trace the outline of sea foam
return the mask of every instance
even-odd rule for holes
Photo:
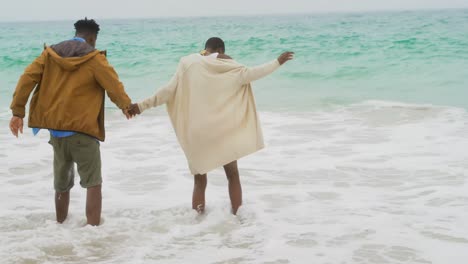
[[[77,184],[72,191],[69,219],[62,225],[56,225],[53,201],[52,150],[47,143],[48,133],[43,131],[35,138],[29,130],[17,140],[8,133],[6,116],[0,116],[0,127],[6,128],[0,134],[0,259],[5,263],[276,263],[464,263],[468,257],[468,199],[466,182],[468,174],[468,114],[464,109],[372,101],[330,110],[293,113],[260,112],[267,146],[264,150],[239,161],[244,193],[244,205],[237,216],[231,216],[226,180],[222,169],[208,174],[207,213],[199,216],[190,209],[193,180],[166,114],[162,110],[151,111],[131,121],[125,120],[119,112],[107,112],[108,140],[101,145],[103,161],[103,224],[99,228],[84,226],[85,191]]]

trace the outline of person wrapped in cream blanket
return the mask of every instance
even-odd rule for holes
[[[237,62],[226,55],[224,42],[218,38],[211,38],[206,42],[205,49],[201,54],[193,54],[182,58],[175,74],[167,85],[157,90],[155,94],[139,103],[131,106],[129,112],[132,116],[141,113],[150,108],[166,104],[169,115],[178,140],[186,156],[191,173],[195,175],[192,208],[201,213],[205,210],[205,192],[207,181],[207,173],[223,165],[229,182],[229,190],[233,215],[242,204],[242,193],[237,164],[237,160],[262,149],[264,145],[262,132],[250,83],[266,76],[278,69],[284,63],[293,58],[293,52],[285,52],[279,58],[260,66],[249,68]]]

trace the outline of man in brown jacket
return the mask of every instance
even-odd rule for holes
[[[128,110],[131,102],[113,67],[109,64],[104,54],[95,48],[99,25],[93,20],[83,19],[75,23],[76,34],[74,38],[46,48],[36,60],[28,66],[18,82],[11,106],[13,116],[10,122],[10,129],[17,138],[19,132],[23,133],[23,119],[25,115],[25,107],[32,92],[33,94],[30,104],[28,126],[32,128],[35,135],[41,129],[49,129],[51,136],[50,143],[54,150],[54,180],[56,213],[57,221],[62,224],[67,217],[70,197],[70,190],[74,184],[74,166],[76,162],[80,180],[80,185],[87,190],[86,213],[88,225],[100,225],[102,196],[101,191],[101,162],[99,141],[104,141],[105,137],[104,118],[104,100],[106,91],[110,98],[124,113],[129,118]]]

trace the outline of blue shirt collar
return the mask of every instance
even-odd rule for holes
[[[71,39],[77,41],[82,42],[86,42],[86,40],[80,37],[76,37],[76,36],[73,38]]]

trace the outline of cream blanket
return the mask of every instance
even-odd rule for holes
[[[262,149],[264,145],[262,132],[250,83],[268,75],[280,67],[280,63],[276,60],[263,65],[251,68],[246,67],[233,60],[224,60],[193,54],[181,59],[176,73],[167,85],[157,90],[156,94],[138,104],[141,112],[166,103],[168,112],[179,142],[186,156],[192,174],[203,174]]]

